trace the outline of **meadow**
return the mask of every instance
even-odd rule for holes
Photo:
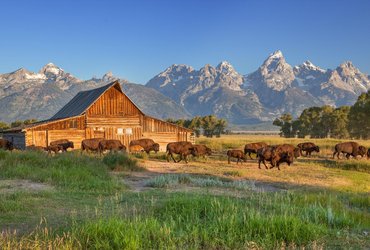
[[[309,158],[299,157],[292,166],[282,165],[281,169],[258,169],[256,159],[238,165],[234,162],[228,165],[224,152],[231,148],[243,148],[244,144],[249,142],[264,141],[270,144],[289,143],[296,144],[303,141],[299,139],[285,139],[273,136],[230,135],[219,138],[200,138],[196,141],[210,146],[215,152],[213,156],[190,160],[189,164],[166,162],[164,153],[144,155],[109,154],[103,157],[92,155],[80,155],[78,151],[49,157],[39,152],[0,152],[0,223],[2,231],[0,242],[0,249],[87,249],[277,249],[293,249],[297,248],[316,249],[365,249],[370,247],[370,159],[331,160],[332,148],[340,140],[326,139],[309,140],[320,146],[320,153]],[[363,146],[370,147],[370,141],[359,141]]]

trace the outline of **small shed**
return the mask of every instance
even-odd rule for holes
[[[45,147],[52,141],[60,139],[68,139],[74,142],[75,148],[81,148],[81,140],[92,138],[119,139],[127,148],[131,140],[143,138],[150,138],[160,144],[160,150],[165,151],[167,143],[177,141],[193,141],[192,130],[149,116],[143,113],[124,93],[118,81],[116,81],[102,87],[86,91],[81,91],[50,119],[24,126],[9,129],[3,132],[3,138],[12,141],[17,148],[23,149],[28,146],[32,145]]]

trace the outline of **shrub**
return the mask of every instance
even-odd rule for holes
[[[104,156],[103,161],[104,164],[107,165],[110,170],[123,170],[136,171],[140,171],[144,169],[142,168],[137,165],[137,160],[124,153],[109,153],[108,155]]]

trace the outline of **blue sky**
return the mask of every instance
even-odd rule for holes
[[[96,0],[32,1],[2,0],[0,6],[0,73],[10,72],[22,67],[36,72],[48,62],[52,62],[78,77],[84,79],[101,76],[108,71],[112,71],[114,75],[139,83],[145,83],[152,77],[172,64],[188,64],[197,69],[206,64],[216,65],[223,60],[227,60],[242,74],[250,73],[258,68],[269,54],[278,49],[282,50],[287,61],[292,65],[300,64],[307,59],[324,68],[334,68],[346,60],[351,60],[361,71],[370,74],[370,1],[363,0],[353,1],[330,0],[324,1],[259,1],[235,0],[223,1],[189,0],[185,1],[164,0],[110,1]]]

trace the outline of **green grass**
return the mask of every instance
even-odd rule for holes
[[[242,181],[235,181],[208,176],[197,176],[185,174],[167,174],[165,175],[160,175],[151,179],[147,181],[146,185],[150,187],[161,188],[169,188],[184,185],[200,187],[211,187],[230,188],[242,190],[249,190],[255,187],[253,181],[240,180]]]
[[[72,153],[60,154],[50,158],[41,152],[0,152],[0,178],[5,179],[25,179],[37,182],[46,183],[63,189],[79,191],[106,193],[112,193],[120,189],[118,184],[109,174],[105,166],[95,159],[87,156],[82,156]]]
[[[346,201],[342,196],[322,193],[316,195],[308,194],[283,193],[251,194],[245,199],[198,194],[151,192],[143,195],[123,194],[114,205],[116,210],[111,214],[103,214],[97,213],[96,217],[75,224],[61,232],[44,226],[27,235],[20,238],[10,233],[0,235],[0,247],[18,248],[20,244],[31,248],[50,245],[58,248],[107,249],[238,249],[253,247],[267,249],[278,248],[282,246],[314,248],[316,246],[328,248],[346,248],[351,247],[366,248],[366,238],[360,234],[368,226],[369,216],[363,211],[355,209],[349,213],[346,205]],[[128,214],[120,214],[128,210],[126,206],[143,208]],[[347,239],[352,237],[357,240],[355,245]]]

